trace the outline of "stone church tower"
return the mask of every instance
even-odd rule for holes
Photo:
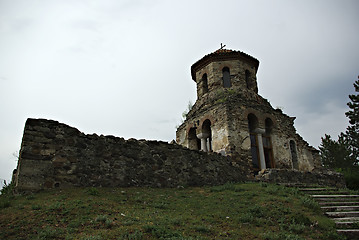
[[[289,117],[279,109],[274,109],[267,100],[259,95],[256,76],[259,65],[259,61],[246,53],[222,48],[207,55],[192,65],[191,70],[192,79],[197,83],[197,99],[182,125],[176,130],[176,139],[177,143],[189,148],[206,152],[215,152],[231,157],[235,161],[250,168],[254,173],[267,168],[277,168],[292,169],[304,171],[310,171],[321,166],[318,151],[312,147],[297,134],[293,125],[295,117]]]

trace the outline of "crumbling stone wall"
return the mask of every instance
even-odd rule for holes
[[[164,142],[139,140],[131,139],[127,140],[118,137],[110,136],[87,135],[76,129],[56,121],[41,119],[27,119],[25,126],[18,164],[14,178],[16,186],[19,191],[30,191],[58,187],[85,186],[100,186],[104,187],[133,186],[170,187],[212,185],[246,180],[246,172],[229,158],[215,153],[205,153],[188,149],[176,144],[171,144]]]
[[[292,185],[304,185],[311,186],[309,185],[330,186],[340,188],[346,188],[345,181],[343,175],[337,172],[326,169],[322,169],[309,172],[298,171],[294,170],[282,169],[267,169],[259,172],[259,173],[255,178],[263,182],[276,183],[282,183]]]
[[[226,155],[230,155],[232,159],[247,168],[251,166],[252,158],[250,136],[248,125],[248,115],[253,113],[258,119],[258,127],[265,130],[265,120],[270,118],[273,123],[272,131],[270,135],[273,152],[274,168],[292,169],[304,171],[311,171],[317,168],[321,168],[321,163],[318,150],[310,146],[301,136],[297,134],[294,125],[294,118],[288,116],[278,109],[274,109],[266,99],[246,89],[232,89],[230,90],[220,90],[211,92],[211,98],[202,98],[198,99],[190,112],[188,113],[186,121],[178,128],[176,134],[177,136],[176,141],[181,145],[191,147],[188,143],[188,133],[191,128],[196,128],[197,134],[201,128],[201,123],[206,119],[211,119],[212,141],[213,151]],[[290,147],[290,141],[295,142],[295,149],[297,153],[297,163],[295,167],[293,164],[293,158]]]

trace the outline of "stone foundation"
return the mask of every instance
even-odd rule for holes
[[[311,185],[328,186],[340,188],[344,188],[346,187],[344,178],[342,174],[332,171],[324,169],[314,171],[310,172],[304,172],[295,170],[281,169],[267,169],[259,172],[259,173],[256,177],[256,179],[263,182],[276,183],[283,183],[291,185]]]

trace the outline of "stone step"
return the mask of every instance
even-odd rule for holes
[[[359,211],[359,206],[347,206],[343,205],[345,206],[329,206],[321,207],[322,210],[327,211]]]
[[[332,201],[334,202],[319,202],[318,204],[322,206],[338,206],[342,205],[349,206],[353,206],[358,205],[359,207],[359,202],[357,201],[349,202],[351,201],[347,202],[349,201],[345,202],[336,202]]]
[[[299,191],[305,192],[318,191],[322,192],[323,191],[335,191],[339,189],[333,188],[299,188]]]
[[[313,199],[319,202],[355,202],[353,201],[358,202],[359,200],[359,195],[345,195],[342,194],[338,195],[310,195]]]
[[[347,217],[359,217],[359,211],[350,211],[344,212],[345,211],[341,212],[325,212],[326,215],[330,217],[336,218]]]
[[[336,222],[359,222],[359,217],[340,217],[338,218],[331,218]]]
[[[359,200],[355,198],[315,198],[314,200],[318,202],[318,203],[325,202],[329,203],[330,202],[356,202]]]
[[[335,222],[337,229],[351,229],[349,228],[356,229],[357,227],[356,222],[348,221],[350,222]]]
[[[348,239],[359,239],[359,229],[337,229],[337,232],[348,237]]]
[[[328,194],[324,195],[324,194],[322,195],[310,195],[314,198],[359,198],[359,195],[355,195],[339,194],[332,194],[334,195]]]
[[[343,190],[335,190],[317,189],[302,189],[304,190],[299,190],[303,193],[314,195],[351,195],[351,192]]]

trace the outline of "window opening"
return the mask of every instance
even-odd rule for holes
[[[208,91],[208,83],[207,74],[204,74],[202,77],[202,85],[203,93],[207,93]]]
[[[225,67],[225,69],[224,67],[222,71],[223,75],[223,86],[224,88],[228,88],[231,87],[230,72],[228,67]]]
[[[247,69],[245,72],[245,80],[247,89],[250,89],[250,73]]]

